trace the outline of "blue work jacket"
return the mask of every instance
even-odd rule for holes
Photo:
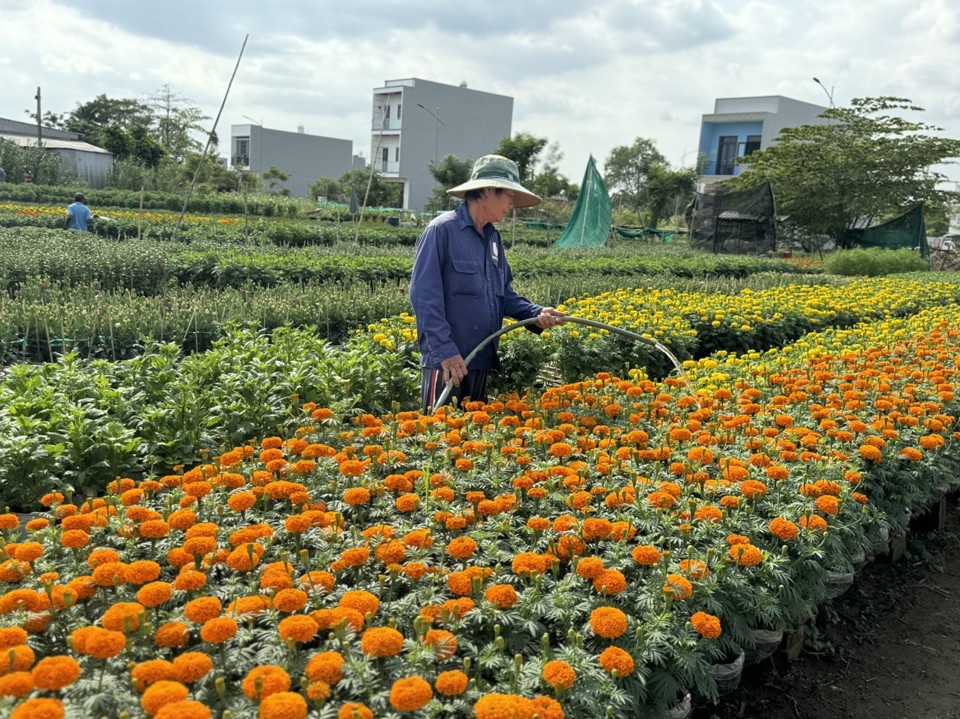
[[[501,328],[504,316],[519,320],[537,317],[542,307],[517,294],[512,287],[512,274],[505,256],[500,234],[492,224],[486,224],[482,234],[478,232],[464,202],[457,210],[438,215],[424,230],[419,240],[411,278],[410,297],[416,319],[422,367],[440,369],[442,361],[460,354],[464,358],[487,337]],[[498,367],[495,340],[482,349],[468,366],[471,371]],[[538,333],[540,329],[530,324],[529,328]]]

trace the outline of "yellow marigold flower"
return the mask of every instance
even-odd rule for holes
[[[609,673],[616,672],[619,679],[630,675],[634,672],[635,664],[633,658],[629,653],[619,647],[611,646],[604,650],[599,657],[599,662],[602,668]]]
[[[604,606],[593,610],[590,619],[590,626],[594,633],[601,637],[608,639],[615,639],[623,635],[627,630],[627,616],[620,610],[614,607]]]
[[[391,687],[389,699],[391,706],[400,711],[417,711],[429,703],[433,696],[431,685],[425,680],[417,675],[396,680]]]
[[[244,694],[252,700],[259,700],[279,692],[286,692],[291,687],[291,680],[289,674],[281,667],[274,665],[260,665],[251,669],[242,681],[241,688]]]
[[[465,692],[469,682],[468,676],[463,672],[459,670],[451,670],[440,673],[436,679],[434,685],[438,693],[448,696],[457,696],[461,695]]]
[[[568,663],[558,660],[548,661],[543,667],[542,676],[545,682],[556,690],[565,690],[570,688],[576,680],[576,672]]]
[[[702,636],[707,639],[716,639],[722,634],[721,623],[718,617],[700,611],[693,614],[690,621],[696,631]]]

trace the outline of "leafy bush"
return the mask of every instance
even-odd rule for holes
[[[825,259],[825,272],[845,276],[882,276],[900,273],[929,270],[929,262],[916,252],[908,249],[889,250],[876,248],[864,249],[838,250]]]

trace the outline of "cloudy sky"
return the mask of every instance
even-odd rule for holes
[[[960,36],[960,3],[948,0],[514,0],[451,3],[437,0],[232,0],[169,0],[149,3],[135,0],[1,0],[0,5],[0,117],[24,120],[40,85],[44,110],[64,112],[99,95],[145,99],[165,84],[215,118],[245,34],[251,36],[218,129],[222,138],[247,115],[269,127],[354,140],[354,151],[369,157],[371,91],[389,79],[418,77],[514,97],[513,128],[557,142],[564,155],[560,170],[578,182],[590,153],[602,164],[612,148],[648,136],[673,165],[694,163],[701,115],[712,111],[714,98],[778,94],[827,105],[827,93],[811,79],[818,76],[840,106],[854,97],[889,95],[907,97],[927,110],[921,117],[960,138],[960,73],[956,66]],[[948,172],[960,181],[960,166]]]

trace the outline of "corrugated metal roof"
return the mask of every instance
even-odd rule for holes
[[[75,140],[66,140],[47,138],[43,138],[43,147],[47,149],[66,149],[103,154],[113,154],[106,150],[86,142]],[[35,147],[37,142],[35,137],[21,135],[5,134],[0,134],[0,139],[10,141],[24,147]]]

